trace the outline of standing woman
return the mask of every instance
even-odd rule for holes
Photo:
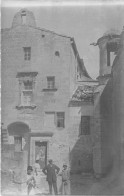
[[[38,188],[40,191],[41,185],[41,171],[39,163],[39,160],[36,160],[35,163],[34,167],[34,171],[36,183],[37,190]]]
[[[34,176],[33,175],[33,171],[32,166],[28,166],[27,171],[27,191],[28,195],[32,193],[30,192],[33,192],[32,195],[35,191],[34,190],[36,186],[36,182]]]

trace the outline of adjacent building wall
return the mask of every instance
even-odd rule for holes
[[[114,142],[115,160],[115,171],[116,169],[118,174],[119,174],[118,169],[120,170],[122,165],[123,165],[124,159],[124,73],[123,75],[124,71],[124,30],[121,35],[120,42],[120,47],[116,58],[114,62],[112,71],[113,77],[113,100],[112,98],[113,106],[112,110],[113,118],[113,128],[114,138]]]

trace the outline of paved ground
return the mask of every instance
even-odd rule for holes
[[[121,181],[119,181],[117,180],[115,175],[111,175],[107,177],[100,180],[97,180],[91,176],[76,175],[72,175],[71,178],[71,186],[70,184],[71,191],[71,195],[113,195],[124,195],[124,173],[121,177]],[[44,178],[42,178],[42,182],[40,185],[39,194],[37,191],[37,195],[46,195],[48,194],[48,186],[46,181],[44,176]],[[3,192],[2,196],[13,195],[11,196],[18,195],[18,196],[20,195],[15,188],[14,183],[12,186],[7,189]],[[58,176],[58,188],[60,185],[61,180]],[[24,194],[25,193],[21,194],[24,195]]]

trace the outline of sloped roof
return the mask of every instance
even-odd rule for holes
[[[93,104],[97,94],[102,93],[102,92],[104,89],[106,85],[101,85],[97,84],[99,85],[91,85],[93,86],[86,85],[78,86],[76,90],[72,96],[72,97],[69,102],[69,107],[77,106],[81,106],[83,104]]]
[[[80,101],[89,102],[93,102],[93,100],[94,90],[96,86],[92,86],[84,85],[82,86],[78,86],[78,87],[75,92],[72,96],[71,101]]]
[[[63,37],[70,39],[71,44],[73,51],[78,63],[79,71],[80,69],[81,78],[83,78],[84,80],[83,76],[85,76],[85,79],[87,81],[93,81],[93,80],[89,75],[84,64],[83,59],[81,59],[79,54],[77,48],[75,41],[73,37],[57,33],[53,31],[46,29],[38,27],[34,25],[33,26],[29,24],[25,26],[28,26],[29,28],[33,28],[43,32],[46,32],[51,33],[58,36]],[[19,14],[24,10],[28,13],[33,15],[34,14],[26,9],[23,9],[19,11],[15,16],[18,14]],[[2,29],[2,33],[4,30],[10,30],[17,27],[17,26],[21,26],[21,24],[18,25],[14,26],[13,26],[10,28]]]
[[[70,38],[72,47],[73,50],[76,58],[77,58],[78,64],[81,74],[81,76],[84,76],[91,79],[92,81],[92,79],[89,75],[85,67],[83,59],[80,58],[77,48],[74,38]]]

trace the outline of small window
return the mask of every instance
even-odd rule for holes
[[[59,51],[56,51],[55,54],[55,56],[60,56],[60,55]]]
[[[15,151],[18,152],[22,151],[22,138],[23,137],[17,136],[14,137]]]
[[[78,166],[82,165],[81,164],[81,161],[79,159],[78,161]]]
[[[22,11],[21,16],[22,20],[22,24],[26,24],[26,12],[24,11]]]
[[[43,39],[45,36],[43,33],[42,35]]]
[[[31,47],[24,47],[24,60],[29,61],[31,58]]]
[[[89,135],[90,133],[90,116],[81,116],[81,135]]]
[[[56,113],[57,119],[57,127],[64,128],[65,126],[65,113],[63,112],[58,112]]]
[[[54,89],[55,87],[55,77],[54,76],[51,76],[47,77],[47,88],[50,89]]]

